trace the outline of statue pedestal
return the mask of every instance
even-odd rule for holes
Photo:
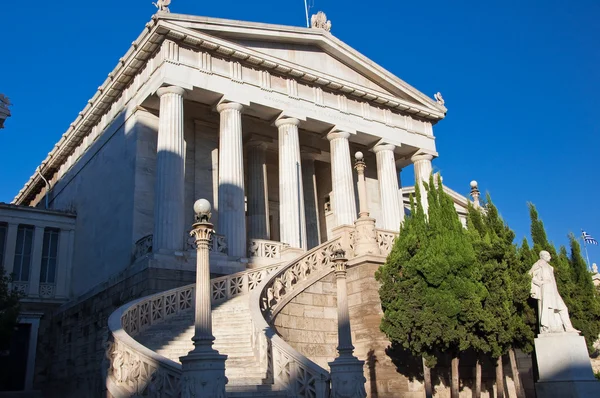
[[[571,398],[600,397],[600,381],[596,380],[593,373],[584,337],[580,336],[576,333],[553,333],[549,334],[540,334],[534,341],[539,375],[539,379],[536,385],[537,398]]]

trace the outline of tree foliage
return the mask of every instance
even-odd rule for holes
[[[558,251],[547,239],[543,223],[539,218],[538,212],[533,204],[529,204],[532,240],[534,244],[528,257],[531,266],[539,257],[539,251],[544,250],[548,251],[552,257],[551,264],[554,268],[554,272],[558,290],[569,311],[571,322],[576,329],[580,330],[585,338],[590,354],[594,351],[593,344],[598,338],[600,331],[600,297],[592,282],[591,275],[581,254],[581,248],[575,235],[569,234],[570,254],[563,245]],[[527,257],[526,252],[521,255]]]
[[[19,303],[20,295],[17,291],[9,289],[10,278],[6,276],[4,269],[0,267],[0,350],[4,350],[8,349],[12,333],[16,324],[19,311]]]
[[[384,314],[380,328],[391,341],[401,345],[417,356],[423,356],[429,366],[435,366],[440,353],[448,352],[455,358],[460,352],[483,344],[481,337],[472,331],[478,329],[484,315],[482,304],[488,293],[481,281],[481,273],[477,266],[476,255],[467,232],[462,226],[451,198],[444,192],[440,179],[434,185],[432,177],[426,186],[428,201],[428,218],[424,213],[420,199],[421,193],[416,185],[416,200],[411,196],[411,214],[407,216],[386,263],[376,273],[377,280],[381,283],[380,294]]]
[[[482,273],[482,281],[488,293],[483,303],[483,321],[477,331],[483,342],[479,351],[487,353],[493,358],[497,358],[507,353],[510,348],[520,348],[527,352],[532,350],[533,334],[532,328],[535,324],[535,314],[533,310],[528,304],[530,285],[530,279],[527,273],[529,267],[523,264],[520,253],[514,243],[515,234],[501,218],[496,207],[488,194],[483,212],[470,205],[468,215],[468,229],[477,255],[478,265]]]

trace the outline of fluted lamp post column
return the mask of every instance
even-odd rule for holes
[[[197,248],[196,274],[195,309],[195,334],[192,339],[194,343],[194,349],[185,356],[180,358],[182,365],[182,381],[181,398],[225,397],[225,386],[228,381],[225,375],[225,362],[228,355],[222,355],[212,347],[214,339],[212,332],[211,296],[209,256],[209,243],[214,232],[213,225],[210,221],[211,213],[211,204],[205,199],[199,199],[194,203],[195,221],[190,235],[194,237]]]
[[[359,212],[359,218],[354,222],[355,226],[354,243],[354,254],[357,256],[368,254],[381,254],[377,242],[375,219],[370,217],[368,209],[367,198],[366,183],[364,173],[366,166],[363,153],[359,151],[355,153],[355,164],[354,168],[357,170],[358,176]]]
[[[477,181],[473,180],[470,184],[471,189],[470,194],[472,196],[475,209],[480,207],[480,192],[478,188],[478,184]]]
[[[354,347],[352,341],[347,292],[347,261],[344,250],[339,250],[333,253],[333,266],[336,277],[337,293],[338,337],[338,357],[333,361],[328,363],[331,369],[331,398],[364,398],[367,396],[365,388],[366,379],[364,376],[364,361],[360,360],[353,355],[354,351]]]

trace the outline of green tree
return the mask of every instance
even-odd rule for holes
[[[473,242],[482,274],[482,282],[489,293],[483,302],[484,318],[477,332],[483,342],[478,348],[480,353],[489,355],[497,361],[496,369],[498,397],[504,397],[502,356],[509,353],[514,356],[513,348],[520,348],[531,351],[534,332],[528,322],[533,314],[528,304],[530,279],[525,270],[514,242],[515,234],[501,218],[496,207],[488,194],[484,208],[484,212],[469,205],[468,220],[468,230]],[[480,365],[478,360],[477,367],[477,379],[476,392],[480,392]],[[520,390],[520,380],[515,376],[516,388]]]
[[[460,222],[452,200],[444,191],[440,179],[434,185],[432,176],[427,187],[428,207],[428,217],[426,217],[420,204],[420,191],[416,189],[417,201],[411,199],[411,215],[406,218],[394,247],[385,264],[376,272],[376,278],[381,284],[380,295],[384,312],[381,328],[391,341],[401,345],[417,356],[423,356],[426,367],[435,366],[442,353],[449,353],[452,358],[452,397],[458,397],[458,366],[460,353],[482,344],[481,337],[473,332],[479,328],[483,315],[482,303],[488,293],[481,281],[481,274],[470,238]]]
[[[3,268],[0,268],[0,350],[8,350],[12,333],[16,324],[19,311],[19,304],[20,294],[16,291],[8,288],[11,280],[6,274]]]
[[[574,327],[582,332],[582,334],[586,339],[588,350],[592,354],[595,350],[593,345],[600,334],[600,299],[592,281],[590,272],[588,270],[586,262],[582,256],[580,246],[575,234],[569,234],[570,246],[570,256],[569,260],[573,286],[571,302],[573,307],[568,307],[571,319]]]

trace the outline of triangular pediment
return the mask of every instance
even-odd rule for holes
[[[219,19],[186,15],[160,13],[158,19],[190,31],[194,31],[226,41],[243,49],[272,59],[284,61],[288,65],[310,73],[338,79],[366,89],[371,92],[398,99],[402,104],[415,105],[427,113],[438,114],[437,119],[443,118],[446,108],[389,72],[324,30]]]

